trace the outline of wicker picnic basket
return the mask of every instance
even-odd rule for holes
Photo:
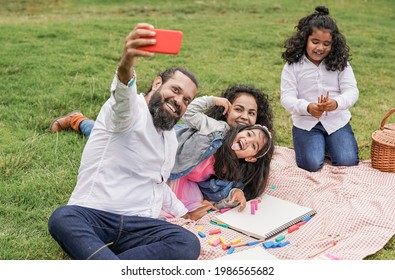
[[[391,172],[395,173],[395,123],[391,124],[386,124],[387,119],[389,118],[391,114],[395,112],[395,107],[386,114],[381,123],[380,129],[372,133],[371,158],[372,167],[381,171],[386,172]]]

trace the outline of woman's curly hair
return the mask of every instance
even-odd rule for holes
[[[233,104],[234,100],[238,98],[241,94],[249,94],[254,97],[257,104],[257,115],[256,124],[265,125],[273,134],[273,115],[271,107],[269,102],[269,98],[267,94],[252,86],[246,85],[234,85],[227,88],[226,90],[222,92],[221,97],[226,98]],[[217,120],[221,120],[226,122],[226,117],[223,113],[224,109],[222,106],[212,106],[206,113],[206,115],[213,118]]]
[[[254,97],[257,104],[257,115],[256,124],[265,125],[271,133],[273,142],[268,153],[254,164],[250,164],[244,161],[238,163],[237,167],[232,169],[232,174],[236,176],[232,178],[226,178],[226,180],[235,180],[241,174],[245,174],[241,181],[243,184],[242,188],[247,199],[251,199],[260,195],[264,192],[268,179],[271,160],[274,152],[274,144],[275,134],[273,128],[273,114],[269,98],[267,94],[252,86],[246,85],[234,85],[227,88],[220,96],[226,98],[232,103],[242,94],[248,94]],[[224,166],[220,166],[221,162],[229,158],[233,152],[229,151],[230,145],[225,140],[223,145],[216,154],[216,169],[221,175]],[[226,117],[223,113],[224,109],[222,106],[212,106],[206,113],[206,115],[217,120],[221,120],[226,122]],[[230,134],[235,133],[235,129],[233,129],[227,133]],[[226,137],[229,141],[233,141],[231,137]]]
[[[330,53],[324,59],[327,71],[335,71],[337,70],[342,71],[347,66],[347,62],[351,59],[345,37],[341,34],[334,19],[329,14],[329,10],[323,6],[319,6],[315,8],[315,12],[299,20],[299,22],[296,27],[296,33],[284,42],[284,47],[286,50],[281,54],[282,59],[290,64],[300,61],[306,50],[308,37],[312,34],[315,29],[324,30],[329,30],[332,36],[332,44]]]

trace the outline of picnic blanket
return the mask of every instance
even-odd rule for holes
[[[296,166],[294,152],[291,148],[276,146],[267,187],[265,193],[317,210],[317,214],[307,223],[298,230],[291,233],[285,231],[281,233],[290,244],[281,248],[268,249],[270,253],[280,259],[309,259],[314,252],[327,248],[322,254],[327,254],[343,259],[358,260],[375,253],[385,245],[395,233],[395,173],[386,173],[372,168],[370,160],[361,161],[358,166],[348,167],[336,167],[326,163],[322,169],[313,173],[301,169]],[[218,213],[210,213],[198,221],[179,219],[169,220],[186,228],[197,234],[197,225],[203,225],[203,231],[207,236],[203,238],[199,237],[201,242],[201,253],[199,260],[212,259],[225,255],[226,251],[220,246],[213,247],[207,243],[211,237],[208,232],[219,227],[210,223],[211,218]],[[221,228],[221,237],[228,242],[237,238],[241,237],[243,242],[249,242],[255,239],[226,228]],[[248,250],[249,246],[236,248],[236,250]],[[331,247],[336,237],[337,244]],[[272,237],[267,241],[273,241],[277,237]]]

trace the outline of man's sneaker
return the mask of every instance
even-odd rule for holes
[[[49,127],[49,130],[52,132],[60,132],[60,131],[72,128],[71,122],[73,118],[78,116],[84,118],[83,114],[79,111],[77,110],[72,112],[71,112],[66,115],[56,118],[52,121]]]

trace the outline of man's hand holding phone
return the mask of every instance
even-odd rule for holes
[[[148,30],[155,32],[154,36],[148,37],[155,40],[156,43],[140,47],[137,49],[151,52],[167,54],[178,54],[180,50],[182,41],[183,33],[180,31],[175,30],[153,29]]]
[[[136,63],[138,57],[152,57],[155,52],[161,53],[176,54],[179,52],[182,39],[182,32],[180,31],[154,29],[153,25],[146,23],[138,23],[125,39],[124,49],[118,68],[118,77],[122,83],[127,84],[133,77],[134,66]]]

